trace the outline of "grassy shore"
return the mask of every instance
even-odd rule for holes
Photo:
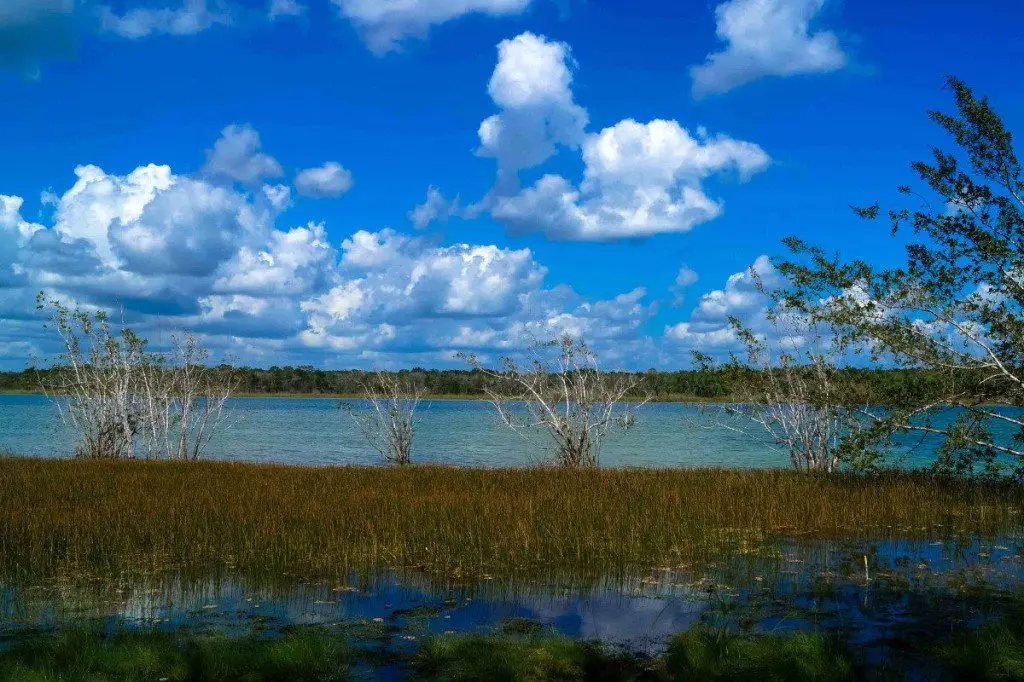
[[[738,632],[698,625],[667,640],[663,654],[651,656],[605,646],[599,642],[577,641],[543,630],[530,634],[500,633],[433,636],[410,650],[366,648],[361,642],[327,627],[304,627],[273,637],[254,635],[235,637],[207,633],[124,631],[106,634],[99,630],[82,629],[30,636],[0,652],[0,679],[12,682],[56,682],[60,680],[133,681],[305,682],[374,679],[382,667],[411,680],[542,682],[555,680],[602,681],[698,682],[739,681],[835,682],[865,679],[906,679],[909,673],[919,673],[911,679],[1016,680],[1024,678],[1024,636],[1017,622],[995,622],[965,634],[921,638],[907,644],[903,659],[887,661],[869,660],[841,635],[810,631],[782,633]]]
[[[252,577],[333,577],[355,570],[409,569],[439,578],[589,579],[711,560],[733,554],[769,551],[775,537],[880,538],[927,538],[954,533],[991,534],[1019,528],[1024,489],[898,472],[877,477],[815,476],[786,471],[679,470],[631,470],[571,471],[547,469],[487,470],[428,466],[401,468],[340,467],[323,468],[206,462],[116,462],[30,459],[0,457],[0,575],[16,580],[119,575],[169,570],[198,573],[227,569]]]

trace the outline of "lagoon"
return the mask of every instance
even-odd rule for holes
[[[209,446],[208,458],[221,460],[314,465],[362,465],[378,463],[376,453],[367,445],[352,418],[339,408],[337,398],[232,398],[227,407],[228,420]],[[714,426],[718,408],[675,403],[652,403],[639,408],[637,423],[630,431],[613,433],[601,451],[601,466],[624,467],[704,467],[759,468],[789,467],[788,457],[754,427],[742,433]],[[480,467],[522,467],[544,462],[549,446],[540,433],[536,439],[525,439],[509,430],[500,421],[492,405],[482,400],[427,400],[420,405],[413,457],[415,462]],[[0,446],[21,455],[40,457],[71,457],[71,437],[61,424],[51,400],[43,395],[0,395]],[[909,438],[900,450],[900,465],[911,467],[927,466],[934,459],[934,443]]]

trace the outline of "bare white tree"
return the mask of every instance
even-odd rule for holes
[[[636,409],[647,402],[648,396],[640,394],[641,379],[635,374],[605,372],[600,369],[596,354],[584,343],[568,334],[547,342],[533,343],[522,363],[511,357],[502,358],[502,370],[488,369],[472,354],[462,356],[471,366],[487,375],[492,381],[485,389],[504,424],[523,435],[546,431],[554,445],[553,463],[568,468],[599,467],[601,445],[614,427],[628,429],[634,425]]]
[[[138,368],[149,361],[145,342],[126,328],[118,335],[113,333],[106,313],[102,311],[91,314],[80,309],[70,309],[57,300],[47,301],[41,293],[36,302],[39,309],[50,309],[50,325],[62,339],[63,351],[59,358],[60,370],[51,374],[53,379],[43,385],[44,392],[53,400],[62,421],[76,436],[74,447],[75,456],[85,458],[130,458],[135,456],[136,437],[143,427],[146,407],[135,390]]]
[[[208,367],[209,354],[191,334],[173,338],[171,351],[166,356],[149,351],[145,340],[125,326],[117,335],[112,330],[106,313],[70,309],[56,299],[47,301],[40,293],[37,307],[50,310],[50,324],[60,336],[63,346],[54,380],[44,383],[43,390],[53,399],[62,420],[75,435],[75,455],[84,458],[133,458],[137,456],[198,459],[223,421],[225,404],[233,391],[230,377]]]
[[[185,460],[201,458],[212,437],[226,423],[224,406],[234,392],[235,385],[229,374],[209,367],[210,354],[192,334],[186,332],[183,336],[172,336],[171,351],[157,362],[144,363],[139,369],[139,390],[145,406],[144,441],[148,455]]]
[[[850,397],[844,395],[836,362],[837,349],[824,339],[810,319],[778,306],[765,311],[770,332],[758,334],[745,327],[736,319],[731,320],[734,332],[746,348],[746,362],[734,356],[724,368],[736,399],[732,404],[702,407],[703,413],[718,413],[709,426],[749,434],[748,425],[760,430],[787,453],[793,467],[798,470],[833,472],[838,469],[844,445],[854,442],[847,437],[859,427],[851,411],[844,403]],[[696,352],[695,356],[702,370],[709,371],[714,365],[709,356]]]
[[[366,440],[386,462],[399,465],[411,464],[417,408],[425,392],[422,384],[398,374],[391,374],[381,371],[375,371],[361,384],[366,407],[362,408],[354,403],[344,403],[340,406],[352,416]]]

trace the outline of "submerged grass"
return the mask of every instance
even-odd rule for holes
[[[763,550],[773,537],[883,538],[923,538],[954,533],[995,534],[1018,528],[1024,489],[898,472],[877,477],[817,476],[785,471],[688,470],[622,470],[572,471],[545,469],[488,470],[424,466],[397,468],[320,468],[208,462],[113,462],[0,458],[0,576],[7,580],[35,580],[65,576],[104,577],[169,570],[198,574],[228,568],[245,575],[285,578],[338,576],[359,570],[411,569],[448,579],[590,577],[647,570]]]

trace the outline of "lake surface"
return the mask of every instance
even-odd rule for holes
[[[226,425],[217,433],[206,454],[212,459],[318,465],[375,464],[380,460],[367,444],[351,416],[337,407],[339,400],[322,398],[240,398],[229,401]],[[713,406],[704,411],[693,405],[660,403],[641,406],[635,426],[628,431],[612,433],[601,452],[603,466],[760,468],[789,466],[788,456],[775,447],[755,425],[737,422],[747,430],[746,434],[715,426],[721,408]],[[545,461],[551,446],[540,433],[535,439],[525,439],[502,425],[492,405],[485,401],[426,401],[420,405],[413,455],[414,461],[467,466],[502,467],[526,466]],[[17,454],[42,457],[69,457],[72,452],[72,437],[63,427],[50,400],[42,395],[0,395],[0,448],[9,448]],[[914,440],[906,443],[901,452],[903,466],[925,466],[933,460],[934,444]]]

